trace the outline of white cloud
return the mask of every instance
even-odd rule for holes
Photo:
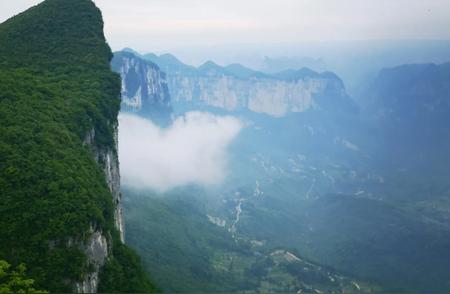
[[[196,112],[190,112],[183,116],[178,118],[174,121],[173,125],[166,129],[161,129],[150,121],[131,114],[119,114],[119,157],[123,185],[138,188],[151,188],[162,192],[176,187],[190,184],[209,185],[215,185],[220,184],[226,175],[227,169],[227,148],[242,128],[242,123],[236,118],[229,116],[216,116],[208,113]]]

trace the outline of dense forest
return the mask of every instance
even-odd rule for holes
[[[23,275],[34,281],[34,288],[57,292],[73,291],[74,283],[81,281],[86,274],[93,270],[80,246],[88,238],[92,227],[108,236],[109,257],[100,275],[99,291],[139,292],[156,290],[143,271],[138,255],[121,243],[118,231],[114,225],[114,204],[101,167],[94,159],[93,150],[112,149],[115,153],[114,130],[120,105],[120,78],[110,70],[111,51],[104,38],[101,13],[90,0],[48,0],[0,24],[0,241],[0,260],[13,267],[27,268]],[[95,147],[82,144],[86,135],[91,129],[95,129]]]

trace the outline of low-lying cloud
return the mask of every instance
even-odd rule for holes
[[[241,123],[237,118],[229,116],[216,116],[209,113],[197,112],[190,112],[176,119],[168,129],[161,129],[150,121],[131,114],[119,114],[119,157],[123,185],[136,188],[149,188],[163,192],[172,188],[189,184],[212,185],[220,184],[226,175],[227,161],[227,148],[243,127]]]

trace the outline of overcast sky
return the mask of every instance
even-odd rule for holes
[[[104,13],[106,36],[113,49],[120,49],[124,47],[132,47],[142,51],[168,51],[173,48],[207,46],[237,43],[291,43],[307,41],[324,41],[374,39],[450,39],[450,0],[444,0],[279,0],[105,0],[94,0]],[[0,0],[0,22],[34,4],[43,2],[38,0]]]

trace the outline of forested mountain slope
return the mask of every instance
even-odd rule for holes
[[[142,270],[138,256],[121,242],[123,224],[120,205],[119,175],[116,144],[117,117],[120,103],[120,78],[110,70],[111,51],[104,38],[101,13],[90,0],[48,0],[0,24],[0,251],[0,257],[15,266],[24,262],[28,268],[27,275],[35,280],[37,288],[53,292],[138,291],[150,291],[154,289]]]

